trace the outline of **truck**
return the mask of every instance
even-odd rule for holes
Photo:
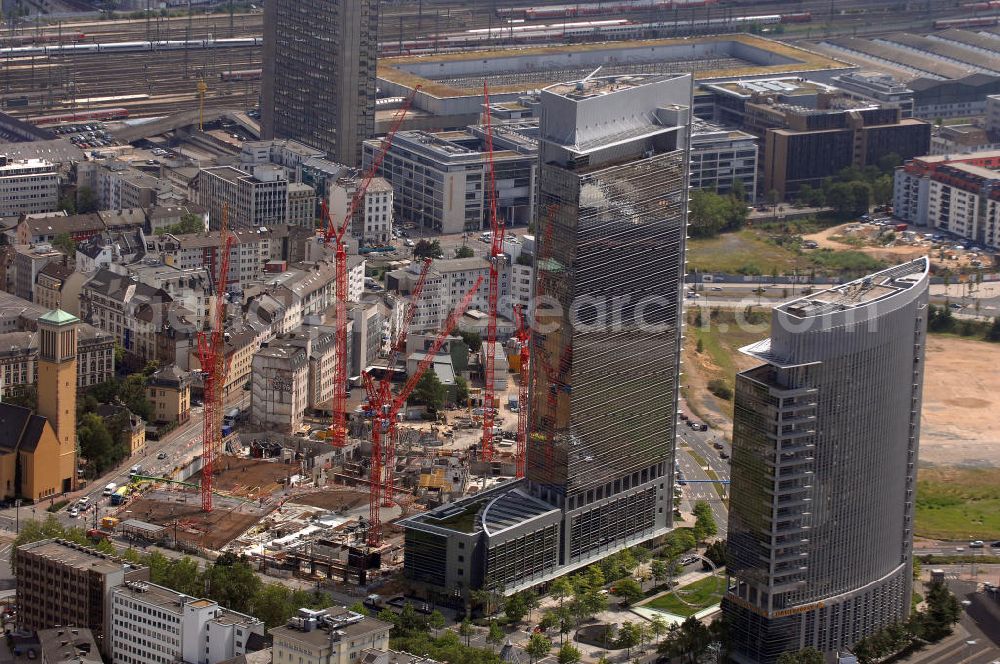
[[[137,464],[131,467],[129,473],[130,477],[132,476],[139,475],[143,474],[143,469],[141,465]]]
[[[115,492],[118,487],[116,483],[112,482],[112,483],[107,484],[103,491],[103,496],[111,496]]]
[[[126,485],[118,488],[111,496],[109,501],[111,506],[117,506],[123,504],[127,499],[129,492],[129,487]]]

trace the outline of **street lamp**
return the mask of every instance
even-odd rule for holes
[[[19,534],[19,510],[22,500],[21,502],[21,498],[15,499],[16,516],[16,525],[15,530],[16,534]]]

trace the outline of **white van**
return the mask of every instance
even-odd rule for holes
[[[118,488],[116,483],[110,483],[106,485],[103,491],[103,496],[109,496],[113,495],[117,488]]]

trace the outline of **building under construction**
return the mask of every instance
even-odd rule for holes
[[[682,297],[693,76],[667,75],[594,77],[547,87],[542,91],[539,209],[552,211],[539,220],[536,287],[539,294],[558,298],[562,305],[539,321],[546,331],[531,334],[532,387],[525,481],[501,484],[459,501],[405,519],[405,576],[439,597],[454,597],[482,587],[512,593],[587,565],[612,553],[666,533],[671,525],[672,476],[682,320]],[[626,303],[614,311],[614,320],[601,320],[597,311],[576,311],[578,298],[601,303],[605,297]]]

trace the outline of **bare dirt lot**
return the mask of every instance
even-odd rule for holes
[[[304,495],[291,498],[289,502],[317,507],[332,511],[338,511],[342,509],[350,510],[368,504],[368,493],[346,489],[338,490],[334,489]]]
[[[148,497],[140,498],[129,505],[129,517],[169,527],[171,538],[174,533],[174,524],[177,523],[176,533],[178,539],[207,549],[218,550],[240,535],[263,517],[259,511],[249,506],[241,506],[234,501],[231,505],[215,505],[211,513],[202,513],[199,495],[178,493],[176,499],[158,492]]]
[[[928,340],[924,382],[920,462],[944,465],[1000,466],[1000,370],[1000,345],[952,337],[929,335]]]
[[[980,467],[1000,467],[1000,370],[1000,345],[951,336],[929,335],[927,344],[923,400],[920,460],[922,464]],[[754,340],[754,335],[730,328],[724,331],[717,325],[708,330],[691,327],[684,349],[685,393],[692,409],[712,426],[731,436],[732,403],[719,399],[708,392],[706,383],[715,377],[727,380],[731,386],[736,372],[755,366],[756,361],[737,352],[740,346]],[[698,354],[694,348],[697,338],[702,338],[705,350]],[[767,336],[766,330],[755,338]]]
[[[288,477],[298,473],[298,466],[278,462],[223,456],[216,463],[216,475],[213,481],[214,490],[242,497],[256,498],[273,494],[282,488]],[[188,481],[200,484],[201,473],[199,472]]]
[[[972,267],[972,260],[982,257],[977,254],[961,251],[944,250],[934,247],[931,242],[919,236],[910,243],[904,242],[901,234],[896,234],[897,240],[884,246],[880,240],[880,234],[887,234],[894,231],[890,228],[852,222],[828,228],[816,233],[803,236],[803,240],[815,241],[819,248],[827,248],[835,250],[856,250],[869,255],[876,259],[892,263],[902,262],[926,255],[930,256],[935,267],[955,270]]]

